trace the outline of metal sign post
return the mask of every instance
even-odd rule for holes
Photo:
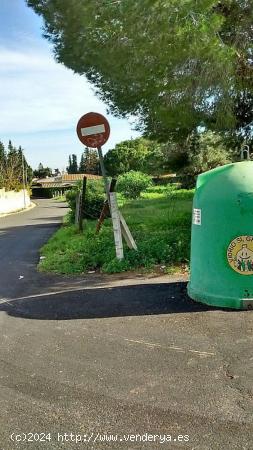
[[[109,182],[107,178],[106,171],[105,169],[103,156],[102,152],[102,148],[100,146],[98,147],[97,147],[99,158],[101,170],[104,182],[106,195],[107,195],[107,199],[110,207],[110,186]]]
[[[82,196],[80,192],[77,192],[76,195],[76,201],[75,218],[75,225],[78,226],[79,226],[80,218],[80,214],[81,200],[81,196]]]
[[[116,250],[116,255],[119,260],[124,259],[122,236],[124,237],[129,248],[137,250],[137,246],[123,217],[118,208],[116,193],[114,192],[110,192],[110,185],[107,176],[104,164],[104,160],[101,147],[107,142],[110,134],[110,126],[106,118],[100,114],[91,112],[91,113],[86,114],[79,119],[77,126],[77,134],[80,141],[85,145],[92,148],[97,148],[103,180],[104,180],[105,190],[111,215],[113,226],[114,238]]]

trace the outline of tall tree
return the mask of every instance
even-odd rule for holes
[[[86,157],[85,155],[86,149],[85,149],[81,156],[81,158],[79,168],[79,172],[82,173],[87,173],[86,170]]]
[[[90,149],[86,146],[85,149],[82,155],[81,154],[81,159],[79,168],[79,172],[81,173],[92,174],[97,174],[97,176],[100,172],[99,165],[99,160],[97,151],[94,149]]]
[[[10,189],[16,189],[21,185],[23,181],[22,172],[22,166],[20,162],[18,151],[13,145],[10,139],[8,144],[7,161],[6,165],[5,182],[5,186],[7,190]]]
[[[78,166],[77,159],[77,155],[73,154],[72,155],[72,164],[73,172],[71,173],[77,174],[78,172]]]
[[[0,142],[0,189],[4,187],[4,176],[6,169],[6,155],[5,148],[2,142]]]
[[[5,161],[5,159],[6,157],[4,144],[0,141],[0,162]]]
[[[252,0],[121,0],[115,1],[85,0],[27,0],[28,4],[38,13],[43,16],[45,23],[45,35],[53,44],[57,60],[80,74],[85,74],[100,96],[109,106],[113,113],[123,116],[133,114],[139,116],[139,127],[149,136],[166,142],[171,134],[174,140],[185,139],[191,131],[200,125],[226,132],[230,130],[243,134],[251,133],[253,116],[253,75],[252,25],[253,15]]]
[[[68,160],[68,165],[66,169],[68,173],[68,174],[73,173],[72,163],[72,159],[70,154]]]
[[[33,175],[33,171],[32,169],[27,162],[26,157],[25,159],[24,151],[21,146],[19,146],[18,151],[19,166],[22,168],[22,176],[23,178],[23,173],[24,171],[25,184],[27,185],[32,181]]]
[[[78,169],[77,156],[74,154],[70,155],[69,156],[69,164],[67,168],[68,175],[69,174],[76,174],[78,173]]]

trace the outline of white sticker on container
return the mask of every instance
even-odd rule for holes
[[[201,225],[201,209],[198,209],[194,208],[193,211],[193,224],[197,225]]]

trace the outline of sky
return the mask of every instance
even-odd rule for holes
[[[68,162],[68,155],[74,153],[80,158],[83,147],[76,134],[76,125],[80,117],[84,114],[91,111],[98,112],[107,116],[111,129],[110,138],[103,148],[104,152],[114,147],[117,142],[136,137],[140,134],[133,130],[133,124],[124,119],[118,119],[106,113],[106,105],[96,97],[91,86],[85,78],[75,74],[69,69],[58,63],[54,60],[52,46],[42,35],[43,22],[41,18],[34,13],[32,9],[27,7],[25,0],[0,0],[0,103],[1,107],[0,124],[0,139],[6,146],[10,138],[15,146],[22,146],[28,163],[35,169],[40,164],[54,168],[65,169]]]

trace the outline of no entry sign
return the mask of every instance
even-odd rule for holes
[[[105,187],[105,191],[107,195],[107,199],[110,210],[113,225],[113,229],[116,251],[116,255],[119,260],[123,260],[124,256],[122,240],[122,236],[124,237],[129,248],[137,250],[137,246],[125,221],[122,215],[118,209],[116,194],[111,192],[110,191],[110,185],[107,178],[103,155],[101,147],[107,142],[110,134],[110,127],[106,118],[102,114],[90,112],[82,116],[79,120],[77,126],[77,134],[80,141],[85,145],[92,148],[97,148],[100,163],[101,171],[104,181]],[[103,218],[103,210],[100,217]]]
[[[110,133],[110,127],[108,122],[106,118],[102,115],[98,113],[91,112],[82,116],[79,120],[77,126],[77,134],[80,141],[85,145],[92,148],[96,148],[100,147],[106,143],[109,137]]]

